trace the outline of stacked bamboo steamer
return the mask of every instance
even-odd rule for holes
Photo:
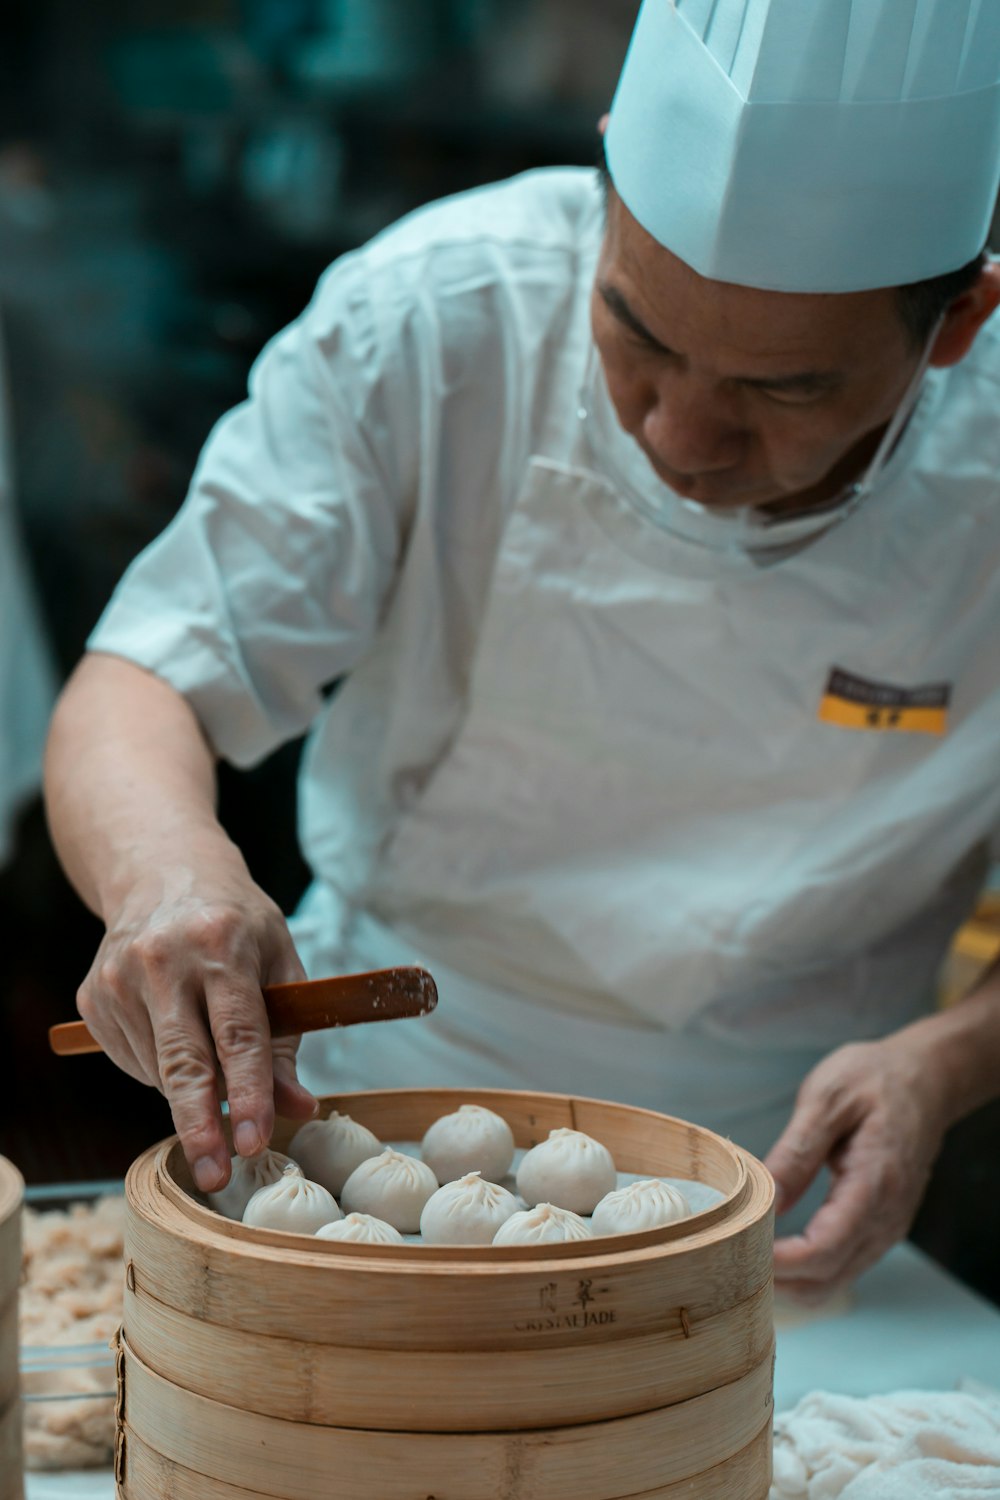
[[[325,1101],[389,1141],[419,1140],[433,1121],[464,1103],[481,1103],[507,1118],[519,1146],[530,1147],[558,1126],[579,1129],[607,1145],[621,1172],[696,1179],[724,1195],[713,1208],[660,1230],[547,1246],[441,1248],[335,1242],[248,1228],[221,1218],[198,1201],[176,1139],[144,1154],[127,1177],[126,1296],[121,1345],[117,1475],[123,1500],[305,1500],[333,1492],[342,1500],[514,1500],[765,1500],[769,1490],[773,1355],[772,1288],[773,1188],[757,1161],[707,1130],[650,1111],[566,1096],[493,1091],[413,1090],[346,1095]],[[278,1129],[275,1145],[285,1147],[291,1131]]]
[[[0,1157],[0,1500],[21,1500],[23,1493],[22,1425],[18,1375],[18,1288],[21,1270],[21,1212],[25,1184],[20,1174],[6,1158]]]

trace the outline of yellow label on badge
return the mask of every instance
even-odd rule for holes
[[[831,672],[818,711],[819,720],[844,728],[877,732],[905,732],[943,735],[947,732],[951,690],[950,684],[933,684],[912,688],[903,688],[862,678],[835,667]]]

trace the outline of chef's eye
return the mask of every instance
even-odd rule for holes
[[[759,386],[755,389],[769,401],[782,406],[812,406],[821,401],[828,392],[812,389],[793,389],[771,388]]]
[[[623,333],[625,339],[631,348],[640,353],[649,357],[664,357],[667,352],[636,331],[626,328]]]

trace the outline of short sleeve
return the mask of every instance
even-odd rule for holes
[[[306,312],[266,347],[250,374],[249,399],[219,422],[201,455],[187,499],[172,522],[129,568],[88,643],[91,650],[123,656],[163,677],[188,700],[218,753],[239,765],[249,765],[309,727],[323,703],[324,689],[352,669],[371,645],[393,587],[412,501],[411,463],[416,437],[406,421],[405,317],[396,333],[384,315],[376,329],[370,276],[361,253],[339,262],[326,274]]]

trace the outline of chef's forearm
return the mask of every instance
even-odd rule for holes
[[[85,657],[64,690],[53,718],[46,754],[45,781],[47,811],[53,839],[68,876],[87,905],[104,919],[122,904],[137,879],[156,864],[183,853],[188,859],[200,844],[215,851],[225,846],[237,857],[215,818],[215,761],[189,705],[171,686],[134,664],[114,656],[95,654]]]
[[[934,1082],[947,1127],[1000,1096],[1000,965],[998,961],[972,991],[957,1004],[915,1023],[897,1034],[901,1042],[918,1045],[925,1057],[929,1083]]]

